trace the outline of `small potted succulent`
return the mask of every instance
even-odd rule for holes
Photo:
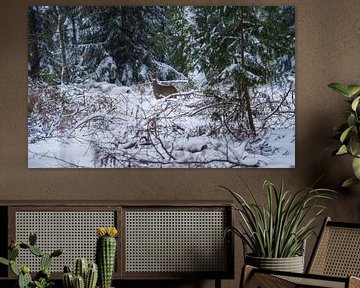
[[[337,132],[337,137],[339,140],[339,146],[333,154],[339,156],[342,155],[350,155],[352,158],[352,168],[355,175],[343,182],[342,187],[348,187],[354,184],[360,183],[360,105],[360,85],[346,85],[339,83],[332,83],[328,85],[328,86],[342,96],[346,97],[347,101],[350,105],[350,109],[347,114],[348,114],[346,122],[342,123],[333,128]]]
[[[232,195],[236,203],[232,206],[240,215],[239,227],[229,227],[226,232],[231,232],[240,237],[244,245],[247,249],[244,249],[245,264],[261,268],[302,273],[304,268],[304,248],[305,242],[314,231],[316,221],[324,212],[326,208],[322,205],[319,205],[318,200],[327,199],[331,199],[331,195],[334,191],[327,189],[322,189],[306,188],[294,193],[285,190],[283,184],[278,189],[274,184],[267,180],[263,183],[267,194],[267,201],[266,205],[260,204],[251,190],[241,178],[245,188],[245,194],[250,197],[251,201],[247,201],[242,195],[226,187],[220,186]]]
[[[14,242],[11,245],[8,252],[8,259],[0,257],[0,263],[10,266],[11,271],[18,277],[18,288],[49,288],[53,286],[54,282],[50,280],[50,267],[53,258],[62,255],[64,251],[63,249],[58,249],[50,253],[43,252],[37,245],[36,247],[37,239],[37,235],[34,233],[30,233],[29,239],[29,243],[21,242],[18,243]],[[16,261],[19,255],[20,249],[28,250],[32,254],[40,258],[40,265],[41,269],[38,273],[37,272],[33,280],[30,272],[30,268],[25,265],[19,265]]]

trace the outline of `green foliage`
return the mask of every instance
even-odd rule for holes
[[[35,281],[33,282],[33,286],[31,287],[36,288],[50,288],[54,286],[54,282],[50,282],[47,280],[43,278],[39,279],[41,280]]]
[[[193,20],[196,24],[197,29],[193,37],[197,40],[193,48],[193,60],[196,64],[196,68],[207,76],[209,87],[206,95],[210,96],[217,93],[217,89],[221,87],[223,91],[220,97],[225,99],[228,103],[233,103],[232,108],[234,116],[229,119],[228,114],[229,109],[219,109],[219,114],[224,116],[224,119],[230,120],[234,126],[231,132],[241,131],[245,134],[257,134],[253,119],[252,100],[255,96],[254,89],[259,85],[274,83],[278,85],[289,84],[286,76],[295,72],[293,63],[295,51],[294,7],[288,6],[269,7],[265,6],[213,6],[196,8],[194,12]]]
[[[62,279],[63,285],[64,288],[95,288],[97,283],[98,275],[98,269],[97,264],[92,262],[88,262],[86,258],[77,258],[74,263],[74,272],[72,273],[69,266],[64,266],[64,271]]]
[[[315,222],[324,212],[326,208],[318,204],[318,200],[327,199],[331,199],[331,195],[334,191],[326,189],[322,189],[306,188],[294,193],[285,190],[283,184],[278,188],[268,180],[264,181],[264,188],[267,194],[267,202],[265,207],[258,203],[253,193],[243,180],[242,181],[245,186],[245,190],[252,201],[246,201],[244,197],[230,189],[223,186],[220,187],[232,195],[236,201],[234,208],[239,214],[241,218],[240,224],[240,228],[235,227],[231,227],[226,230],[227,233],[232,232],[243,240],[244,245],[248,245],[254,256],[270,258],[285,258],[300,255],[305,241],[314,232]]]
[[[49,268],[53,257],[59,256],[64,253],[63,249],[59,249],[50,254],[44,253],[41,249],[36,246],[37,237],[35,233],[30,233],[29,239],[29,243],[19,242],[21,243],[13,243],[9,249],[8,254],[9,259],[6,259],[0,256],[0,263],[9,266],[14,274],[18,277],[18,284],[19,288],[48,288],[53,286],[53,282],[50,279],[50,273]],[[25,265],[20,267],[16,262],[16,260],[19,255],[19,250],[22,249],[27,250],[34,255],[41,258],[41,269],[35,276],[34,281],[32,280],[29,267]]]
[[[332,83],[327,86],[339,94],[347,98],[347,102],[349,103],[350,107],[346,121],[346,122],[337,125],[334,129],[340,142],[338,147],[334,153],[334,154],[338,156],[347,154],[353,156],[352,165],[353,171],[355,177],[352,177],[343,182],[342,187],[348,187],[352,185],[360,183],[360,122],[359,114],[360,112],[360,108],[359,104],[360,100],[360,85],[346,85],[339,83]]]
[[[201,69],[208,75],[213,74],[209,81],[216,83],[230,83],[232,91],[236,91],[244,80],[249,86],[253,86],[270,82],[275,77],[284,73],[284,68],[277,60],[290,61],[294,56],[295,48],[294,11],[293,7],[259,6],[217,6],[198,9],[195,18],[198,26],[197,35],[199,44],[197,55]]]

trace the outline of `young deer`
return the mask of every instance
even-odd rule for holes
[[[158,75],[159,72],[155,72],[151,73],[152,86],[154,95],[156,99],[159,99],[170,95],[178,92],[176,88],[174,86],[170,85],[165,85],[159,84],[157,79]],[[176,98],[176,95],[174,95],[173,98]]]

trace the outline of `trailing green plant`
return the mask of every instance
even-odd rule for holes
[[[11,271],[18,277],[18,288],[48,288],[53,286],[54,284],[50,279],[51,274],[49,269],[53,258],[62,255],[64,251],[63,249],[58,249],[51,253],[51,254],[43,252],[38,246],[36,246],[37,241],[37,237],[36,233],[30,233],[29,238],[29,243],[21,242],[18,243],[14,242],[10,245],[8,252],[8,259],[0,257],[0,263],[5,265],[10,266]],[[32,278],[30,273],[30,269],[27,265],[19,266],[16,260],[19,255],[20,249],[27,250],[34,255],[40,258],[40,266],[41,270],[36,274],[34,280]]]
[[[318,204],[318,200],[327,199],[332,199],[331,195],[335,192],[328,189],[323,189],[305,188],[293,193],[284,189],[283,182],[280,188],[275,187],[275,185],[266,179],[263,186],[267,194],[267,202],[265,206],[260,204],[247,184],[241,179],[245,187],[245,191],[250,197],[251,201],[246,201],[244,197],[230,189],[221,185],[220,187],[231,194],[237,202],[232,206],[240,215],[239,228],[234,226],[227,228],[226,233],[232,232],[241,238],[244,244],[248,246],[252,252],[252,256],[270,258],[287,258],[301,255],[303,250],[303,245],[313,232],[316,226],[315,220],[324,213],[326,207]]]
[[[63,288],[95,288],[97,283],[98,275],[98,269],[97,264],[92,262],[88,262],[86,258],[79,258],[75,260],[73,272],[72,273],[70,267],[66,266],[64,267],[63,280]]]
[[[342,187],[348,187],[354,184],[360,183],[360,114],[360,85],[346,85],[339,83],[332,83],[327,86],[339,94],[347,98],[347,102],[350,104],[351,108],[348,113],[346,122],[342,123],[333,128],[337,134],[340,144],[334,153],[336,155],[345,155],[347,154],[353,156],[352,164],[352,168],[354,173],[354,177],[352,177],[343,182]]]
[[[99,268],[99,288],[110,288],[111,286],[112,276],[114,269],[116,254],[116,243],[117,229],[114,227],[102,227],[97,229],[97,234],[98,236],[96,250],[96,258],[97,264]]]

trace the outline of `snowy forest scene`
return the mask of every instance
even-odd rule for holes
[[[295,167],[295,8],[290,6],[50,6],[29,6],[28,11],[28,168],[291,168]]]

